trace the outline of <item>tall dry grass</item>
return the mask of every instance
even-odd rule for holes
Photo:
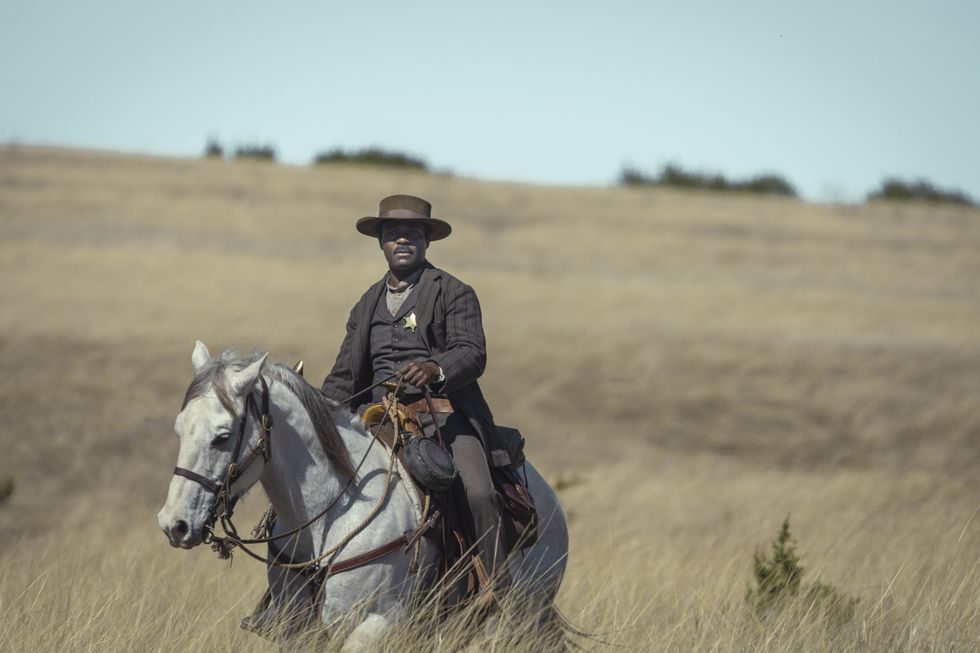
[[[230,569],[205,550],[172,551],[154,525],[177,450],[171,424],[190,373],[189,354],[196,337],[212,347],[269,348],[276,360],[306,359],[308,377],[319,380],[331,366],[350,305],[384,269],[377,247],[350,227],[385,194],[408,191],[432,199],[437,214],[454,222],[454,237],[433,246],[430,259],[474,285],[483,303],[491,360],[482,384],[500,421],[522,427],[532,459],[560,488],[572,529],[569,573],[558,600],[563,613],[610,644],[639,650],[888,651],[972,650],[980,637],[980,529],[976,517],[980,484],[980,212],[922,206],[832,207],[784,199],[729,197],[643,189],[545,188],[358,167],[326,169],[148,158],[32,148],[7,148],[0,153],[0,452],[0,475],[15,478],[16,492],[0,511],[0,650],[269,650],[269,644],[236,628],[263,588],[262,570],[240,559]],[[765,545],[789,513],[809,573],[860,599],[854,619],[842,627],[799,604],[762,619],[744,603],[754,549]],[[434,639],[410,625],[382,648],[459,649],[463,627],[450,624]],[[515,642],[482,632],[476,645],[501,651]],[[245,505],[245,524],[263,508],[258,495]],[[535,651],[542,642],[522,634],[518,647]]]

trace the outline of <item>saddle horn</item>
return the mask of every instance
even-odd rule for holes
[[[299,375],[303,377],[304,364],[304,360],[299,360],[293,367],[293,371]]]

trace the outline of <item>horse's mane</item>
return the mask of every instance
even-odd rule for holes
[[[337,429],[337,420],[332,412],[335,406],[323,393],[286,365],[280,364],[266,364],[265,368],[273,380],[283,383],[299,400],[310,416],[319,441],[328,460],[344,478],[353,479],[356,475],[347,449]],[[210,360],[197,369],[185,395],[181,410],[191,400],[202,395],[212,388],[222,405],[235,417],[239,415],[226,381],[225,370],[240,371],[261,358],[261,352],[243,355],[228,349],[218,357]],[[341,415],[341,421],[347,416]]]

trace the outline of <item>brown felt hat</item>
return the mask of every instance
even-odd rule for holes
[[[382,222],[386,220],[394,220],[406,222],[417,222],[428,227],[430,241],[439,240],[448,236],[451,232],[451,226],[445,221],[431,217],[431,204],[425,200],[414,196],[406,195],[393,195],[385,198],[380,201],[378,216],[368,216],[360,218],[356,224],[357,230],[364,235],[375,237],[379,235]]]

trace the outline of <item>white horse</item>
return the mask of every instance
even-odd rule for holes
[[[174,427],[180,442],[176,470],[157,521],[173,546],[189,550],[206,539],[214,520],[215,500],[226,483],[227,498],[233,502],[260,481],[278,516],[273,536],[299,528],[325,510],[325,514],[286,540],[278,541],[278,549],[288,548],[292,561],[308,561],[326,555],[320,566],[337,565],[371,551],[383,554],[365,565],[327,576],[317,591],[299,571],[268,566],[273,609],[298,605],[316,606],[321,623],[343,629],[344,650],[367,648],[407,613],[427,581],[412,565],[414,554],[423,570],[434,563],[437,553],[424,537],[417,553],[402,546],[385,551],[385,545],[418,528],[423,515],[416,492],[388,450],[379,443],[348,412],[340,410],[288,366],[267,363],[267,354],[240,357],[229,351],[214,360],[199,340],[191,356],[195,374]],[[556,495],[529,462],[524,470],[540,519],[538,542],[509,558],[514,596],[549,612],[565,571],[568,548],[567,524]],[[264,429],[256,408],[265,400],[272,418],[271,430]],[[350,614],[364,615],[351,624]]]

